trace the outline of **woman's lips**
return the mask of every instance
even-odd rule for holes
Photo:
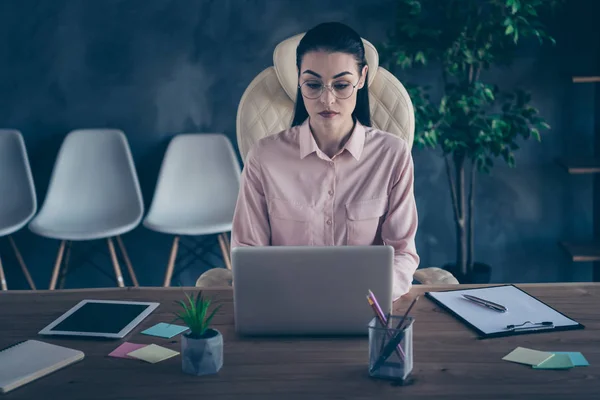
[[[336,112],[329,112],[325,111],[318,114],[325,118],[332,118],[339,114]]]

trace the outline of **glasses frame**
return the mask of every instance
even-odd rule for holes
[[[325,88],[326,88],[338,99],[342,100],[350,98],[354,92],[356,88],[360,82],[360,76],[359,79],[356,84],[353,85],[350,81],[345,81],[348,82],[352,87],[352,91],[349,96],[345,97],[338,97],[335,92],[332,86],[332,84],[328,85],[325,84],[321,82],[322,86],[321,90],[318,96],[314,97],[311,97],[305,96],[301,89],[306,83],[314,81],[315,80],[309,80],[305,81],[300,85],[299,83],[298,88],[302,96],[312,100],[317,99],[321,97],[323,93]]]

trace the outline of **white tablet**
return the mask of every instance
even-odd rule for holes
[[[160,305],[158,303],[146,302],[101,300],[83,300],[77,304],[53,322],[40,331],[39,334],[46,335],[87,336],[91,337],[114,338],[120,339],[126,335]]]

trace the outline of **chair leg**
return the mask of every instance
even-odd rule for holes
[[[7,288],[7,284],[1,259],[0,260],[0,289],[4,291],[8,290]]]
[[[121,270],[118,262],[118,258],[117,258],[112,238],[108,238],[107,241],[109,250],[111,257],[118,286],[120,287],[124,287],[124,282]]]
[[[228,233],[224,232],[226,233],[223,233],[223,237],[226,245],[228,256],[229,254],[229,258],[231,261],[230,253],[231,255],[231,247]]]
[[[59,277],[58,286],[59,289],[63,289],[65,284],[66,276],[68,271],[72,245],[72,241],[67,241],[66,244],[66,253],[64,258],[64,262],[60,271]]]
[[[228,251],[227,248],[227,243],[226,245],[227,239],[223,238],[224,234],[219,234],[218,237],[219,244],[221,248],[223,259],[227,269],[231,270],[231,264]]]
[[[118,244],[129,273],[131,279],[134,287],[138,287],[139,286],[136,275],[134,271],[129,257],[123,242],[120,236],[116,236],[116,239]]]
[[[179,236],[175,236],[174,238],[170,255],[164,282],[163,286],[168,287],[170,286],[176,260],[178,249],[179,240]]]
[[[60,245],[59,248],[56,261],[54,267],[53,271],[49,288],[49,290],[55,290],[57,279],[63,256],[65,247],[65,241],[63,240]]]
[[[23,273],[29,285],[32,290],[36,290],[36,288],[31,276],[25,263],[20,252],[17,247],[15,242],[11,235],[9,235],[8,238],[12,248],[19,263]]]

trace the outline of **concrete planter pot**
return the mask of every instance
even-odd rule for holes
[[[214,329],[208,329],[204,338],[191,338],[186,334],[182,335],[181,347],[182,363],[182,369],[184,373],[198,376],[202,375],[215,374],[220,370],[223,364],[223,338],[220,332]]]

